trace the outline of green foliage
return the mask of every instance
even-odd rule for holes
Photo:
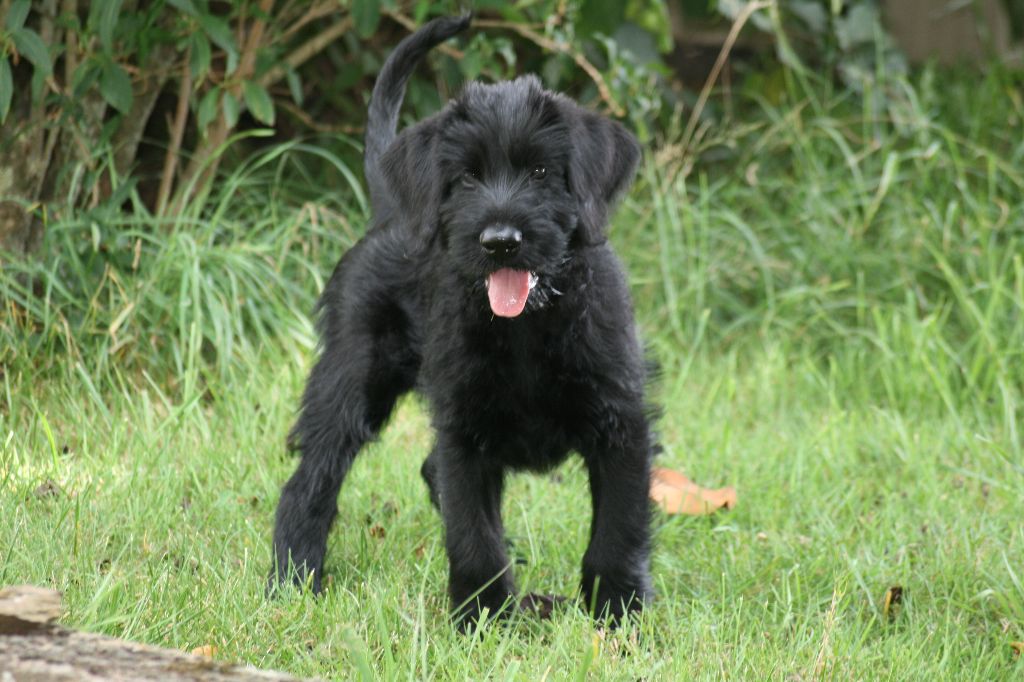
[[[879,68],[880,85],[868,84],[857,99],[812,75],[784,79],[774,92],[753,79],[734,106],[762,112],[757,124],[711,128],[686,148],[665,147],[641,178],[645,201],[628,206],[635,211],[617,230],[637,273],[659,273],[654,280],[638,279],[642,302],[679,344],[706,337],[719,344],[777,328],[798,335],[827,355],[831,337],[841,331],[866,348],[887,348],[892,330],[886,316],[874,320],[868,311],[887,310],[898,317],[913,312],[934,320],[946,340],[948,368],[984,399],[996,399],[1003,364],[1013,379],[1023,382],[1011,359],[990,360],[994,337],[1012,349],[1024,343],[1017,319],[1019,226],[991,228],[995,215],[1018,216],[1024,179],[1010,160],[1024,153],[1012,134],[1023,118],[1019,98],[1004,106],[983,105],[1015,91],[1020,77],[997,69],[988,74],[981,99],[964,86],[950,89],[939,74],[927,70],[915,84]],[[85,212],[38,208],[47,230],[42,262],[6,262],[1,296],[18,311],[0,329],[11,350],[30,340],[41,349],[75,350],[139,368],[164,357],[170,342],[175,358],[197,357],[223,375],[250,334],[265,337],[279,311],[238,308],[224,290],[240,290],[243,301],[279,300],[260,287],[268,280],[289,297],[278,301],[285,309],[308,311],[314,292],[297,289],[287,278],[330,267],[326,262],[293,263],[293,249],[305,243],[288,231],[267,233],[273,276],[257,261],[244,266],[253,277],[240,280],[223,267],[200,267],[191,261],[234,263],[263,232],[255,227],[276,225],[277,207],[253,207],[244,219],[226,217],[233,193],[258,171],[276,173],[252,182],[273,185],[284,167],[301,166],[306,198],[320,202],[329,192],[347,226],[346,244],[357,237],[365,204],[359,179],[358,148],[346,135],[322,138],[323,150],[304,144],[271,145],[247,161],[237,161],[179,215],[161,219],[148,212],[134,179],[117,177],[108,199]],[[279,100],[252,78],[236,94],[225,84],[213,85],[195,102],[198,130],[210,131],[218,118],[234,129],[245,109],[264,125],[275,123]],[[656,74],[633,69],[618,57],[622,42],[596,38],[609,56],[608,84],[628,89],[638,129],[657,111]],[[486,53],[488,58],[459,68],[511,70],[519,56],[503,41],[487,41],[478,35],[462,46],[468,54]],[[190,286],[196,315],[177,315],[165,303]],[[756,192],[749,196],[724,169],[737,169]],[[142,343],[147,328],[168,330],[157,345]],[[158,253],[174,268],[139,268]],[[236,139],[222,138],[215,154],[225,155]],[[187,282],[187,273],[204,270],[206,282]],[[104,72],[97,67],[92,78],[103,89]],[[183,15],[200,11],[191,3],[183,3]],[[823,175],[822,166],[843,170],[841,174]],[[113,338],[108,330],[137,329]]]
[[[755,126],[740,126],[704,140],[704,154],[719,159],[693,176],[672,171],[670,149],[662,152],[663,163],[645,174],[654,200],[624,225],[646,225],[646,211],[653,211],[655,230],[633,230],[622,238],[637,259],[635,271],[655,273],[640,298],[672,328],[676,344],[709,337],[712,343],[779,332],[801,339],[827,359],[843,350],[863,353],[860,369],[876,400],[912,404],[913,396],[899,396],[889,377],[905,357],[921,358],[920,377],[930,376],[941,385],[922,384],[915,391],[941,390],[953,403],[966,398],[976,411],[1003,402],[1007,386],[1024,384],[1020,349],[1024,347],[1024,226],[1021,222],[1024,176],[1010,160],[1024,155],[1024,143],[1012,132],[1024,119],[1024,109],[1012,95],[1019,86],[1019,76],[995,68],[981,86],[971,77],[954,82],[927,70],[916,85],[894,77],[851,107],[846,92],[823,96],[824,89],[793,90],[781,109],[759,100],[765,118]],[[922,338],[908,332],[922,323],[929,329]]]
[[[176,387],[205,375],[226,376],[238,361],[284,335],[307,349],[311,344],[312,288],[321,288],[326,271],[320,267],[352,244],[357,235],[337,227],[365,222],[365,202],[355,174],[320,140],[318,144],[294,143],[273,146],[218,180],[218,190],[208,197],[209,215],[185,214],[172,226],[145,215],[130,184],[118,189],[116,205],[130,200],[138,210],[126,215],[108,204],[47,224],[42,259],[5,261],[0,282],[0,299],[6,307],[0,315],[0,365],[30,359],[32,372],[48,374],[65,354],[88,359],[90,371],[100,376],[117,369],[145,370]],[[281,194],[301,204],[298,211],[279,205]],[[351,183],[347,193],[337,192],[345,183]]]
[[[47,187],[41,194],[14,197],[26,204],[60,202],[72,207],[112,199],[110,188],[125,181],[135,167],[162,166],[170,171],[163,178],[143,173],[136,178],[145,209],[171,216],[206,197],[220,162],[233,143],[249,138],[234,135],[256,125],[269,126],[293,138],[316,132],[359,131],[364,118],[368,91],[387,51],[407,33],[411,19],[401,6],[369,0],[346,3],[270,3],[265,14],[257,0],[237,0],[227,3],[192,0],[140,3],[136,0],[61,4],[63,14],[52,17],[25,0],[12,2],[0,40],[0,117],[16,116],[12,132],[30,149],[42,150],[51,125],[63,137],[57,146],[75,151],[31,160],[41,177],[28,179],[25,185]],[[644,63],[657,61],[659,54],[648,49],[640,59],[604,35],[620,24],[586,25],[587,7],[550,0],[523,0],[478,8],[481,22],[499,21],[497,29],[470,36],[453,56],[438,56],[438,66],[450,90],[466,78],[504,78],[537,67],[552,77],[551,87],[578,92],[621,116],[626,110],[621,104],[635,92],[633,75],[649,86]],[[645,29],[635,27],[633,45],[638,34],[659,33],[646,44],[669,45],[666,25],[652,20],[660,5],[652,0],[629,0],[616,13],[643,17]],[[409,88],[409,107],[419,118],[441,105],[435,83],[416,82]],[[645,106],[629,110],[644,135],[658,114],[655,96]],[[414,12],[419,22],[457,9],[445,2],[418,2]],[[43,177],[79,178],[85,165],[90,185],[43,182]],[[589,74],[580,70],[570,57],[597,61]],[[591,79],[608,79],[599,91],[587,87]],[[561,62],[559,69],[543,68],[549,59]],[[19,87],[31,78],[31,95]],[[44,45],[39,32],[52,36],[50,45]],[[11,70],[23,60],[33,68]],[[355,152],[345,161],[358,166]],[[112,154],[117,163],[103,165]]]
[[[274,122],[274,105],[266,89],[257,83],[252,81],[246,81],[243,85],[243,95],[246,106],[256,119],[265,125],[272,126]]]
[[[5,22],[5,30],[0,31],[0,62],[4,65],[0,72],[0,123],[4,122],[9,113],[14,93],[14,85],[7,54],[13,53],[28,61],[33,66],[33,75],[31,87],[32,97],[38,97],[42,89],[43,80],[52,73],[52,63],[47,47],[38,33],[34,30],[24,26],[29,10],[29,3],[23,0],[13,3]]]
[[[10,6],[4,24],[6,29],[10,31],[20,30],[24,25],[31,7],[30,0],[15,0]]]
[[[36,70],[44,76],[48,76],[52,71],[51,61],[46,46],[36,31],[25,28],[19,28],[10,31],[10,37],[18,53],[33,64]]]
[[[100,93],[105,101],[122,114],[130,113],[133,97],[130,78],[122,66],[112,61],[108,61],[101,68],[101,75],[99,81]]]
[[[906,74],[906,62],[883,30],[881,11],[877,0],[837,0],[826,3],[820,0],[779,0],[768,11],[756,13],[750,19],[755,29],[773,36],[779,62],[795,69],[803,69],[807,60],[818,67],[835,68],[844,85],[860,90],[865,80],[872,80],[878,66],[892,73]],[[747,3],[741,0],[717,0],[715,4],[719,12],[730,19],[735,19]]]
[[[0,58],[0,123],[4,122],[10,109],[11,102],[13,95],[13,82],[10,65],[6,60]]]
[[[356,30],[360,37],[365,38],[371,37],[377,29],[381,18],[381,9],[379,0],[353,0],[351,4],[354,23]]]
[[[99,37],[101,44],[106,52],[112,52],[114,35],[123,0],[106,0],[102,2],[95,2],[90,4],[87,27]]]

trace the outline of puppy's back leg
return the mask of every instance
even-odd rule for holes
[[[386,310],[379,304],[364,308],[345,325],[325,333],[323,354],[308,378],[300,416],[291,434],[301,452],[299,467],[283,489],[277,512],[273,544],[275,566],[271,578],[271,586],[288,581],[290,576],[299,585],[311,577],[313,591],[320,592],[327,535],[337,512],[336,497],[355,457],[365,443],[375,437],[390,414],[398,397],[412,388],[419,362],[409,340],[400,309]],[[386,317],[391,321],[386,326],[379,323]]]

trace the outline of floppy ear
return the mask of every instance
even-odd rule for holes
[[[618,123],[571,104],[572,110],[569,119],[572,146],[568,171],[569,189],[578,201],[578,230],[584,244],[597,244],[603,242],[609,215],[617,200],[632,182],[641,154],[641,148],[635,136]]]
[[[437,224],[442,188],[442,182],[437,153],[438,127],[436,121],[428,119],[403,131],[387,149],[379,161],[383,183],[370,183],[372,204],[376,213],[382,216],[396,211],[417,234],[429,234]]]

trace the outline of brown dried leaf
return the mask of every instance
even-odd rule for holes
[[[888,588],[884,596],[882,610],[884,618],[889,618],[895,615],[895,607],[902,602],[903,594],[903,588],[899,585]]]
[[[519,604],[519,610],[530,613],[543,621],[551,618],[555,608],[567,601],[566,596],[558,595],[530,593],[521,598]]]
[[[1014,657],[1019,657],[1024,655],[1024,641],[1017,641],[1015,642],[1010,642],[1010,646],[1013,650]]]
[[[51,479],[47,479],[33,491],[33,495],[38,499],[45,499],[54,498],[60,496],[63,491],[60,486]]]
[[[196,647],[191,650],[191,654],[208,658],[211,658],[215,656],[217,652],[217,648],[211,644],[208,644]]]
[[[666,514],[707,515],[719,510],[734,508],[737,502],[737,494],[733,488],[707,489],[698,485],[679,472],[656,466],[652,471],[649,496]]]

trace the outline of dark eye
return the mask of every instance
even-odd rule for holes
[[[547,174],[547,169],[542,165],[538,165],[533,168],[530,174],[531,179],[538,180],[543,179]]]
[[[478,170],[474,168],[470,168],[463,170],[460,180],[464,186],[471,188],[480,180],[480,174]]]

